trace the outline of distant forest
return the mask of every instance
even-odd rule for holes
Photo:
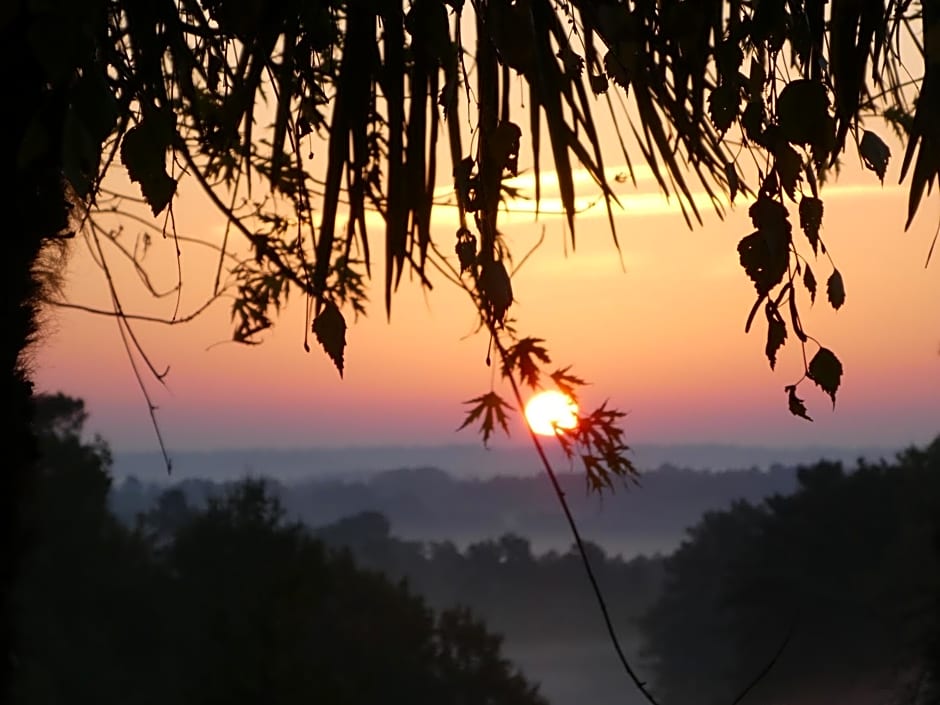
[[[570,532],[559,511],[557,500],[543,477],[498,477],[487,479],[460,479],[434,467],[391,469],[364,479],[343,480],[314,478],[286,483],[265,479],[270,492],[278,497],[289,516],[311,526],[322,526],[364,512],[378,512],[387,517],[398,537],[426,541],[450,541],[463,548],[478,541],[509,533],[526,536],[535,551],[566,550],[571,542]],[[602,497],[588,491],[583,475],[568,472],[559,478],[584,534],[607,550],[627,557],[675,550],[687,529],[707,511],[726,508],[736,498],[758,503],[769,495],[793,493],[797,486],[796,468],[776,466],[767,471],[753,470],[706,472],[665,466],[641,476],[638,484],[625,484]],[[128,522],[153,507],[168,485],[142,482],[131,476],[114,487],[110,500],[114,512]],[[226,482],[190,479],[174,484],[192,506],[203,507],[208,497],[223,495]]]
[[[361,679],[384,679],[384,701],[392,694],[439,694],[428,702],[491,702],[639,702],[613,661],[577,555],[571,550],[536,550],[528,536],[553,510],[537,480],[499,479],[461,483],[436,470],[397,470],[360,483],[322,482],[285,486],[254,479],[225,484],[191,481],[166,489],[130,481],[111,488],[107,445],[83,440],[81,403],[64,397],[45,397],[39,422],[46,457],[37,504],[36,550],[21,591],[24,650],[19,656],[20,702],[290,700],[302,693],[323,698],[318,679],[352,702],[373,702]],[[909,449],[890,462],[845,467],[827,462],[768,473],[700,473],[672,470],[648,474],[637,486],[597,501],[574,475],[565,480],[584,522],[629,546],[631,530],[673,547],[668,554],[622,556],[591,543],[589,552],[631,655],[664,705],[727,704],[774,659],[774,666],[747,697],[753,703],[937,703],[940,695],[940,437],[927,447]],[[489,538],[448,541],[441,532],[480,537],[488,514],[494,529]],[[425,539],[403,538],[399,521],[413,534]]]

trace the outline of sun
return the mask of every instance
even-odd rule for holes
[[[558,429],[574,429],[578,422],[578,406],[571,397],[559,391],[550,390],[539,393],[530,398],[525,407],[525,417],[532,431],[541,435],[552,436],[556,435]]]

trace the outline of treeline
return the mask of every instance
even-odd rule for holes
[[[14,665],[13,702],[26,704],[79,703],[103,704],[376,702],[544,704],[536,689],[502,656],[500,640],[465,608],[433,612],[418,595],[377,573],[356,567],[348,552],[330,550],[301,525],[285,521],[282,506],[257,482],[243,482],[197,511],[187,511],[171,530],[143,515],[133,529],[124,525],[107,508],[110,454],[102,441],[83,442],[83,403],[60,395],[38,399],[37,426],[43,457],[31,496],[32,542],[15,590],[17,628],[15,652],[7,655]]]
[[[739,502],[727,511],[708,513],[689,531],[686,541],[666,560],[663,593],[641,622],[648,655],[657,672],[660,693],[671,705],[727,703],[781,650],[770,673],[755,686],[752,703],[940,703],[940,465],[940,437],[925,449],[911,449],[890,463],[862,464],[848,472],[839,464],[823,462],[800,470],[798,491],[788,496],[775,496],[759,504]]]
[[[526,537],[539,553],[549,549],[565,550],[571,541],[570,532],[558,508],[558,502],[544,476],[461,479],[435,468],[408,468],[380,472],[367,479],[343,480],[310,479],[286,484],[270,480],[269,489],[280,499],[289,515],[311,526],[323,526],[363,512],[378,512],[388,518],[397,536],[424,541],[452,541],[460,546],[512,532]],[[757,502],[772,494],[792,492],[796,486],[795,469],[778,466],[768,471],[746,470],[703,472],[666,466],[642,475],[640,485],[627,485],[601,498],[587,490],[583,474],[563,472],[560,481],[584,534],[609,551],[631,555],[674,550],[686,529],[706,511],[726,508],[735,497]],[[139,512],[148,511],[167,488],[166,484],[144,483],[130,477],[113,488],[112,503],[115,512],[131,523]],[[202,506],[207,497],[222,493],[225,483],[190,479],[177,484],[193,506]],[[257,470],[267,476],[264,467]]]
[[[435,608],[466,606],[515,641],[578,639],[591,640],[598,636],[603,625],[588,591],[580,556],[572,546],[567,552],[534,553],[528,539],[510,533],[494,540],[479,541],[460,550],[452,541],[427,542],[403,540],[393,535],[389,519],[377,512],[364,512],[328,525],[310,529],[310,534],[331,547],[348,551],[358,566],[384,574],[394,581],[404,581],[415,592],[423,596]],[[642,556],[626,561],[619,556],[609,556],[600,547],[589,542],[585,545],[598,578],[606,590],[618,596],[612,607],[613,618],[626,630],[635,631],[635,622],[660,594],[663,559]],[[139,515],[138,524],[156,532],[155,536],[173,536],[200,513],[180,487],[164,491],[151,511]]]
[[[594,703],[622,702],[630,685],[622,677],[597,685],[617,665],[594,657],[610,650],[578,556],[573,550],[540,552],[517,533],[467,544],[402,539],[384,514],[370,510],[317,526],[287,521],[283,504],[262,481],[169,488],[124,522],[109,511],[108,452],[103,442],[81,442],[82,406],[74,400],[52,396],[40,406],[45,461],[35,500],[36,542],[20,594],[23,648],[17,655],[20,702],[181,701],[289,700],[312,695],[363,703],[375,695],[363,682],[382,682],[418,702],[453,702],[458,693],[475,693],[474,703],[495,691],[493,702],[538,702],[538,695],[501,655],[500,643],[469,610],[502,635],[537,677],[560,693],[579,693]],[[664,705],[726,705],[762,672],[747,701],[758,703],[938,703],[940,695],[940,437],[924,449],[909,449],[892,461],[846,467],[823,461],[795,471],[793,488],[763,499],[741,500],[699,516],[671,555],[623,559],[588,543],[588,552],[621,633],[636,664]],[[396,487],[423,474],[398,472]],[[549,682],[567,664],[566,684]],[[645,488],[632,493],[642,503]]]
[[[687,531],[680,547],[667,557],[623,559],[589,543],[590,557],[610,602],[616,624],[631,646],[643,642],[644,670],[656,675],[657,690],[669,705],[728,703],[773,660],[771,672],[759,681],[752,696],[759,702],[884,702],[886,698],[915,703],[938,693],[940,618],[940,438],[925,449],[909,449],[891,462],[861,463],[848,471],[839,463],[822,462],[794,471],[794,489],[757,501],[736,500],[725,510],[705,512]],[[394,537],[389,519],[377,512],[365,512],[314,530],[327,544],[348,548],[360,564],[406,582],[436,606],[468,604],[508,638],[510,642],[604,642],[605,635],[575,551],[535,553],[527,539],[511,534],[460,548],[450,541],[409,541]],[[158,509],[171,519],[189,511],[182,488],[164,494]],[[422,473],[394,474],[414,479]]]

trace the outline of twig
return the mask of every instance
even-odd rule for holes
[[[572,534],[610,639],[621,665],[639,691],[651,705],[659,705],[658,701],[654,698],[628,661],[616,632],[605,598],[596,577],[577,525],[556,475],[535,432],[527,426],[529,435],[534,445],[562,509]],[[506,350],[499,339],[494,326],[488,322],[492,339],[505,366],[508,356]],[[508,376],[519,410],[523,410],[525,406],[517,382],[511,374]]]
[[[213,303],[223,295],[221,293],[210,298],[194,311],[186,316],[173,318],[168,318],[138,314],[132,314],[121,311],[108,310],[70,302],[52,299],[47,299],[45,303],[58,307],[78,310],[96,315],[117,316],[126,320],[130,320],[167,325],[177,325],[187,323],[193,320],[203,313]]]
[[[765,678],[776,664],[792,638],[799,616],[797,612],[792,618],[784,637],[773,656],[731,703],[731,705],[738,705],[750,692],[759,682]]]

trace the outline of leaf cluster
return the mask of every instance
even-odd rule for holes
[[[911,173],[908,226],[940,169],[940,133],[928,110],[938,101],[938,19],[933,4],[790,2],[727,2],[552,0],[414,0],[377,4],[355,0],[237,4],[229,0],[153,4],[98,0],[57,17],[36,8],[36,57],[51,85],[63,87],[69,107],[62,147],[66,175],[79,195],[93,200],[103,172],[117,156],[155,215],[171,211],[178,180],[186,173],[198,181],[255,252],[254,270],[239,273],[234,338],[247,343],[269,326],[289,289],[297,289],[334,322],[309,323],[342,373],[344,307],[364,311],[363,279],[371,276],[375,243],[365,214],[371,209],[382,215],[386,312],[406,269],[429,287],[428,266],[451,267],[436,246],[430,225],[439,175],[452,176],[457,277],[467,277],[486,328],[505,325],[514,298],[508,264],[512,255],[498,228],[499,208],[525,153],[531,155],[538,211],[543,180],[542,144],[547,141],[572,244],[576,244],[574,169],[578,164],[592,177],[605,204],[613,238],[616,197],[605,171],[605,152],[594,117],[598,100],[606,101],[629,172],[637,149],[664,193],[675,195],[689,225],[702,219],[691,184],[694,179],[720,214],[724,196],[748,195],[755,230],[737,244],[742,266],[758,294],[745,328],[762,309],[768,326],[764,351],[773,368],[788,339],[819,345],[802,327],[798,292],[815,299],[818,283],[808,255],[793,236],[790,213],[794,203],[813,259],[830,256],[822,239],[823,203],[819,185],[853,138],[863,163],[883,181],[891,154],[883,141],[862,123],[868,115],[886,115],[907,137],[900,175]],[[24,166],[56,146],[41,110],[19,149]],[[915,33],[919,23],[925,74],[912,85],[904,75],[900,34]],[[221,195],[248,195],[260,180],[273,197],[244,213],[224,203]],[[829,363],[823,373],[806,362],[804,373],[834,398],[841,377]],[[826,297],[836,310],[845,303],[844,279],[831,258]],[[754,189],[747,182],[742,156],[752,157],[759,173]],[[528,121],[518,120],[514,93],[522,89]],[[446,144],[450,168],[438,168],[438,144]],[[472,44],[460,32],[468,20],[476,27]],[[474,137],[468,146],[462,123],[467,117]],[[311,160],[321,165],[322,179],[312,177]],[[273,111],[268,125],[261,118],[264,103]],[[73,26],[81,40],[63,41]]]
[[[589,489],[598,492],[614,489],[614,480],[636,479],[638,473],[629,457],[630,448],[625,442],[623,429],[620,423],[625,413],[609,408],[606,402],[588,414],[579,413],[575,427],[570,429],[557,428],[556,437],[567,457],[581,461]],[[512,385],[521,412],[522,408],[519,387],[524,386],[535,392],[542,389],[542,381],[546,376],[557,389],[577,403],[580,389],[588,383],[573,373],[570,366],[557,369],[546,374],[544,367],[551,364],[551,358],[541,338],[525,337],[512,340],[512,344],[505,346],[495,337],[501,360],[500,373]],[[496,392],[491,391],[465,403],[473,405],[466,415],[460,429],[478,422],[486,444],[498,425],[509,435],[509,412],[513,407]]]

